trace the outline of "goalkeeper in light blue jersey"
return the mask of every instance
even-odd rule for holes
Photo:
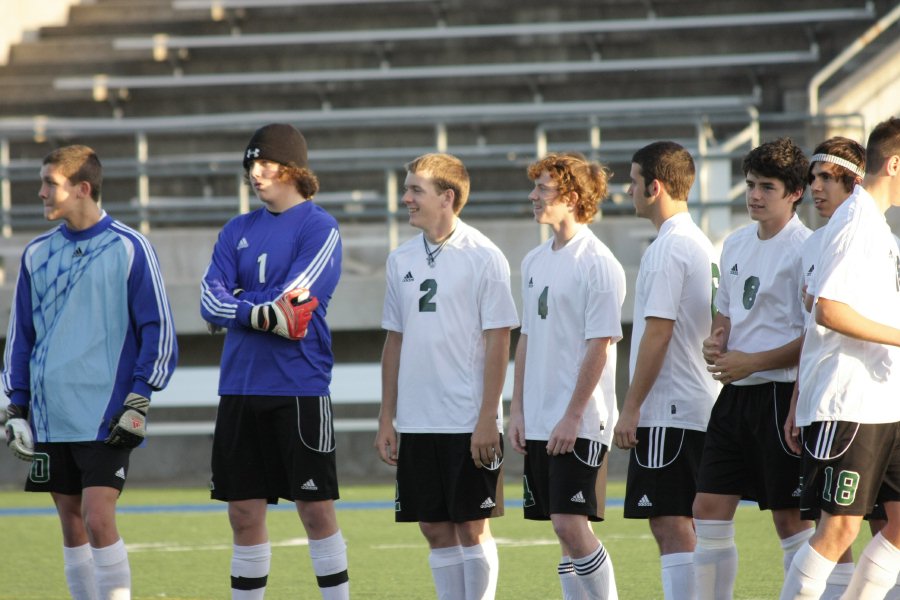
[[[73,599],[130,599],[130,569],[125,548],[116,528],[115,505],[126,480],[131,450],[143,441],[151,394],[167,385],[178,359],[175,330],[157,258],[146,237],[108,216],[99,206],[103,170],[96,154],[87,146],[67,146],[51,152],[43,161],[40,192],[45,218],[64,222],[31,241],[24,250],[9,325],[2,380],[11,404],[7,407],[7,444],[16,456],[32,463],[25,490],[50,492],[58,511],[63,533],[65,575]]]

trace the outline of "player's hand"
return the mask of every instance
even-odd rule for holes
[[[581,420],[568,415],[564,415],[552,430],[546,448],[549,455],[553,456],[573,452]]]
[[[149,409],[150,403],[149,399],[136,393],[129,393],[119,413],[111,419],[110,432],[104,443],[112,446],[126,448],[134,448],[140,445],[146,437],[146,415]]]
[[[634,410],[626,403],[623,407],[619,415],[614,431],[614,443],[618,448],[627,450],[637,446],[637,439],[636,434],[640,416],[640,410]]]
[[[511,410],[508,423],[508,438],[514,450],[519,453],[525,455],[527,454],[526,447],[526,441],[524,419],[523,415],[519,412]]]
[[[224,330],[222,327],[213,323],[206,322],[206,326],[207,330],[210,335],[214,335]]]
[[[291,340],[300,340],[306,336],[308,325],[318,304],[317,298],[309,295],[309,290],[302,288],[296,288],[286,292],[281,296],[272,302],[253,306],[251,310],[251,326],[255,329],[273,333]]]
[[[471,437],[470,452],[476,468],[489,467],[495,462],[502,458],[502,450],[500,444],[500,434],[494,419],[487,419],[483,421],[479,420]]]
[[[783,428],[785,441],[789,449],[796,454],[802,454],[802,449],[800,439],[800,429],[796,424],[796,411],[799,392],[799,388],[796,382],[793,391],[788,414]]]
[[[705,361],[710,365],[714,363],[716,359],[724,352],[725,340],[725,332],[723,327],[718,327],[712,332],[710,336],[703,341],[702,346],[702,353]]]
[[[398,451],[397,434],[392,424],[379,424],[379,428],[375,440],[374,446],[379,455],[380,459],[387,464],[393,466],[397,466],[398,456]]]
[[[718,356],[707,368],[714,378],[724,384],[730,384],[745,378],[757,371],[751,359],[751,355],[743,352],[735,351],[729,351]]]
[[[10,403],[7,407],[5,413],[6,417],[5,430],[7,444],[14,456],[25,461],[31,462],[34,457],[34,443],[30,425],[27,420],[28,414],[28,410],[27,406],[17,405]]]

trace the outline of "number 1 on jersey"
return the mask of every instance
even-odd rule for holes
[[[259,283],[265,283],[266,279],[265,278],[265,272],[267,256],[267,253],[264,253],[258,256],[257,261],[259,265]]]

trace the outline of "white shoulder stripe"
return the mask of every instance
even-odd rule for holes
[[[122,235],[135,238],[141,246],[151,277],[160,324],[160,332],[157,347],[157,354],[148,383],[155,388],[162,388],[171,375],[169,363],[173,355],[175,344],[175,334],[173,321],[166,295],[164,284],[156,255],[149,242],[142,234],[114,220],[110,227]]]
[[[332,228],[327,239],[306,270],[301,274],[284,289],[288,290],[299,288],[304,288],[309,289],[322,273],[330,260],[340,240],[338,229]]]

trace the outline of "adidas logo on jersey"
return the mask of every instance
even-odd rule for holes
[[[312,479],[310,479],[301,485],[301,489],[303,490],[310,491],[317,491],[318,489],[317,485],[315,483]]]
[[[582,503],[582,504],[586,502],[584,497],[582,491],[580,491],[570,498],[570,501],[576,503]]]
[[[640,499],[638,502],[638,507],[652,507],[653,505],[646,494],[644,494]]]
[[[115,473],[115,476],[120,478],[124,480],[126,477],[126,475],[124,467],[120,467]]]
[[[237,246],[237,250],[239,250],[244,249],[249,247],[249,244],[246,238],[242,237]]]
[[[738,265],[736,263],[731,267],[730,272],[730,274],[735,276],[739,275],[738,269]]]
[[[403,277],[402,282],[406,283],[407,282],[414,282],[415,280],[411,272],[412,271],[408,271],[406,275]]]
[[[533,278],[529,278],[528,287],[529,288],[533,288],[534,286],[533,282]]]
[[[81,247],[76,247],[75,251],[74,251],[72,257],[76,258],[84,256],[84,252]]]
[[[495,508],[496,506],[495,502],[489,497],[487,497],[480,505],[481,510],[482,509]]]

